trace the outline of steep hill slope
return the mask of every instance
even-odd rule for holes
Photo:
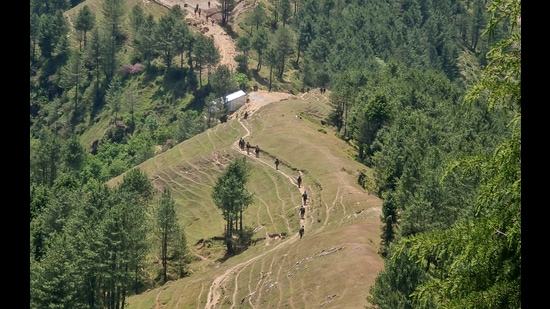
[[[250,116],[245,120],[240,110],[227,122],[206,131],[137,166],[147,173],[158,190],[168,186],[172,189],[180,222],[184,225],[190,247],[196,258],[191,267],[192,275],[127,299],[130,308],[365,308],[368,289],[383,266],[382,260],[377,254],[380,230],[379,220],[381,200],[363,190],[356,184],[357,172],[366,168],[350,158],[351,148],[320,123],[329,109],[325,96],[310,93],[276,102],[260,92],[249,95],[253,99],[241,109],[249,109]],[[231,160],[239,156],[246,156],[253,168],[249,189],[255,194],[255,202],[245,211],[245,225],[254,228],[255,244],[243,253],[225,260],[215,239],[223,234],[224,222],[220,212],[210,199],[211,189],[217,177]],[[262,149],[258,158],[238,148],[237,142],[241,137]],[[303,189],[309,194],[304,220],[299,219],[299,211]],[[300,240],[297,232],[301,225],[305,225],[305,236]],[[298,189],[295,180],[300,173],[303,179],[302,187]],[[274,160],[276,156],[281,162],[279,170],[275,169]],[[111,184],[121,181],[119,176]]]

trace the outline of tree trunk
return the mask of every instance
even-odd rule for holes
[[[243,229],[243,212],[241,209],[240,214],[240,230],[242,233]]]
[[[268,91],[270,92],[271,91],[272,83],[272,75],[273,65],[270,65],[269,81],[269,87]]]

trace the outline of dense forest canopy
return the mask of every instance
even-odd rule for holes
[[[168,280],[167,273],[179,278],[188,276],[185,233],[179,222],[172,222],[173,200],[168,190],[157,197],[146,174],[131,168],[155,155],[155,146],[166,149],[226,120],[226,111],[211,112],[211,101],[232,90],[258,84],[271,90],[298,92],[317,87],[329,88],[333,109],[326,121],[338,135],[357,148],[355,159],[374,171],[374,178],[359,177],[358,183],[383,199],[381,246],[386,266],[369,292],[368,301],[378,308],[471,308],[521,308],[521,170],[521,2],[517,0],[259,0],[238,23],[229,17],[236,1],[224,1],[223,25],[232,27],[238,51],[236,71],[220,64],[220,54],[212,39],[193,29],[185,21],[186,11],[177,6],[147,12],[135,0],[30,0],[30,252],[31,308],[118,308],[125,298]],[[152,279],[144,274],[149,252],[161,252],[163,277]],[[111,188],[104,182],[131,169],[119,186]],[[223,196],[214,195],[222,206]],[[157,238],[152,246],[146,239]]]

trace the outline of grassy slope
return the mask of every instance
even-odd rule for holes
[[[159,305],[163,308],[205,308],[211,285],[216,280],[221,298],[216,308],[284,308],[362,308],[367,304],[365,298],[384,262],[377,254],[380,229],[380,200],[361,189],[356,183],[357,171],[364,168],[350,157],[352,149],[327,129],[324,134],[318,120],[326,114],[328,107],[327,102],[313,98],[308,100],[286,100],[264,106],[245,121],[231,120],[180,144],[166,152],[143,163],[138,167],[148,174],[158,190],[168,185],[172,189],[180,222],[184,225],[189,245],[196,258],[191,267],[192,275],[128,299],[129,308],[154,308]],[[223,246],[215,244],[211,247],[203,247],[198,241],[222,235],[224,223],[220,212],[210,200],[210,191],[217,177],[231,159],[247,154],[236,149],[236,142],[241,137],[262,149],[259,160],[249,155],[253,169],[249,188],[255,195],[255,201],[245,212],[245,225],[255,228],[254,238],[261,239],[246,252],[222,262]],[[299,170],[304,171],[303,184],[310,197],[305,219],[300,222],[298,211],[301,201],[301,192],[293,182]],[[296,234],[301,223],[307,226],[305,236],[300,241]],[[281,160],[280,171],[275,170],[273,162],[275,156]],[[118,177],[109,182],[114,184],[122,179]],[[295,118],[296,113],[303,115],[302,119]]]

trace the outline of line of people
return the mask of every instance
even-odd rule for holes
[[[303,203],[300,208],[300,219],[304,219],[305,217],[305,206],[307,203],[308,196],[306,191],[304,190],[302,194],[302,201]],[[249,142],[245,142],[243,138],[240,138],[239,143],[238,141],[239,147],[240,149],[244,151],[245,147],[247,151],[247,155],[251,154],[250,153],[250,148],[253,148],[252,147]],[[304,225],[302,225],[299,230],[299,234],[301,240],[302,239],[305,229]],[[300,174],[297,178],[297,182],[298,188],[300,188],[302,183],[302,178]],[[255,148],[255,154],[257,158],[259,157],[260,149],[258,145],[256,145]],[[278,158],[275,158],[274,164],[275,163],[276,170],[279,170],[278,169],[280,162]]]
[[[239,147],[242,151],[243,150],[246,148],[247,154],[248,156],[250,154],[250,150],[252,147],[250,143],[248,142],[247,141],[245,145],[245,142],[243,138],[240,138],[239,142]],[[261,150],[260,149],[258,145],[256,145],[255,148],[255,154],[258,159]]]

